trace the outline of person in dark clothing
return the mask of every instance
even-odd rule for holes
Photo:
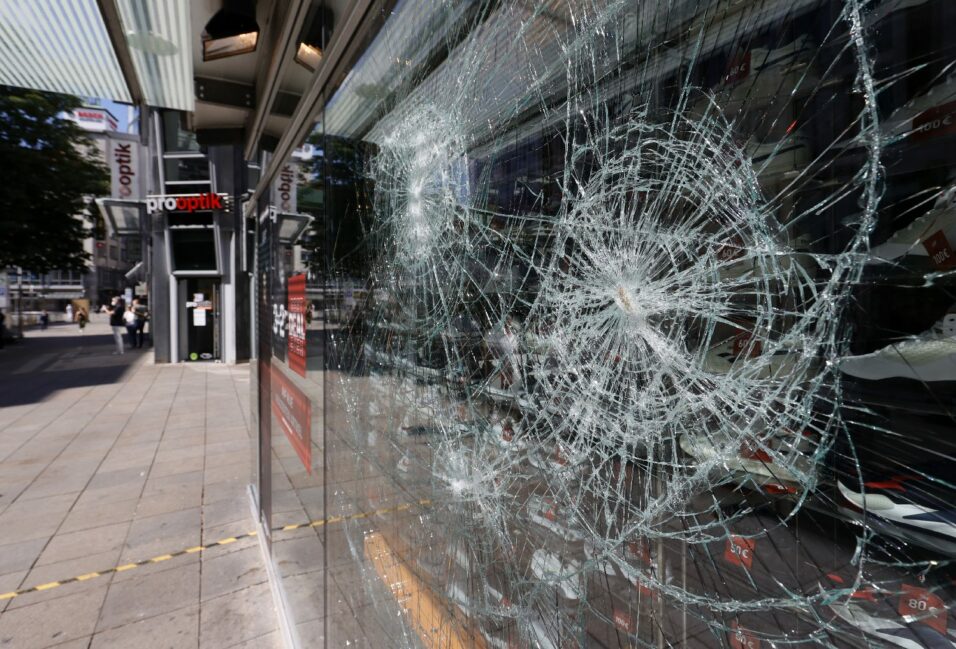
[[[123,335],[126,330],[124,316],[126,310],[125,305],[125,301],[119,297],[113,298],[110,316],[110,325],[113,332],[116,349],[112,354],[125,354]]]
[[[137,348],[142,348],[145,336],[144,331],[149,315],[147,307],[143,304],[139,298],[133,298],[132,309],[136,318],[135,322],[136,326],[136,344]]]
[[[0,309],[0,349],[4,349],[5,325],[5,321],[6,317]]]
[[[43,310],[41,314],[40,319],[41,330],[44,330],[48,328],[49,320],[49,315],[47,311]]]

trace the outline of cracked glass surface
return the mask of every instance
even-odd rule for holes
[[[361,516],[344,520],[343,542],[359,580],[338,585],[362,624],[378,624],[395,646],[568,647],[956,646],[951,559],[956,553],[951,396],[956,374],[956,315],[951,315],[953,191],[954,47],[945,36],[955,8],[945,1],[505,1],[497,2],[401,2],[323,113],[319,176],[326,187],[324,250],[309,279],[323,287],[327,340],[325,497],[334,511]]]

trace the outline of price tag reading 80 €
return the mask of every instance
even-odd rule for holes
[[[924,588],[903,583],[898,608],[898,612],[907,623],[920,622],[929,626],[945,636],[947,632],[947,621],[948,613],[945,605],[941,598]]]

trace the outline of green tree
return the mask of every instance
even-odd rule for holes
[[[90,234],[89,226],[94,220],[87,199],[109,193],[108,169],[88,152],[93,144],[79,126],[61,115],[80,107],[80,101],[75,97],[10,87],[0,86],[0,167],[3,171],[0,193],[0,269],[13,266],[40,273],[52,270],[83,270],[89,257],[83,248],[83,242]]]

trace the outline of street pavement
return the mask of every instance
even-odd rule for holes
[[[246,488],[251,480],[254,443],[249,428],[249,368],[214,364],[153,365],[150,350],[132,350],[123,356],[113,355],[113,341],[104,317],[98,315],[82,334],[75,325],[52,325],[47,331],[29,330],[24,341],[0,351],[0,648],[33,649],[170,648],[272,648],[281,646],[272,599],[256,538],[246,536],[235,542],[197,549],[254,530]]]

